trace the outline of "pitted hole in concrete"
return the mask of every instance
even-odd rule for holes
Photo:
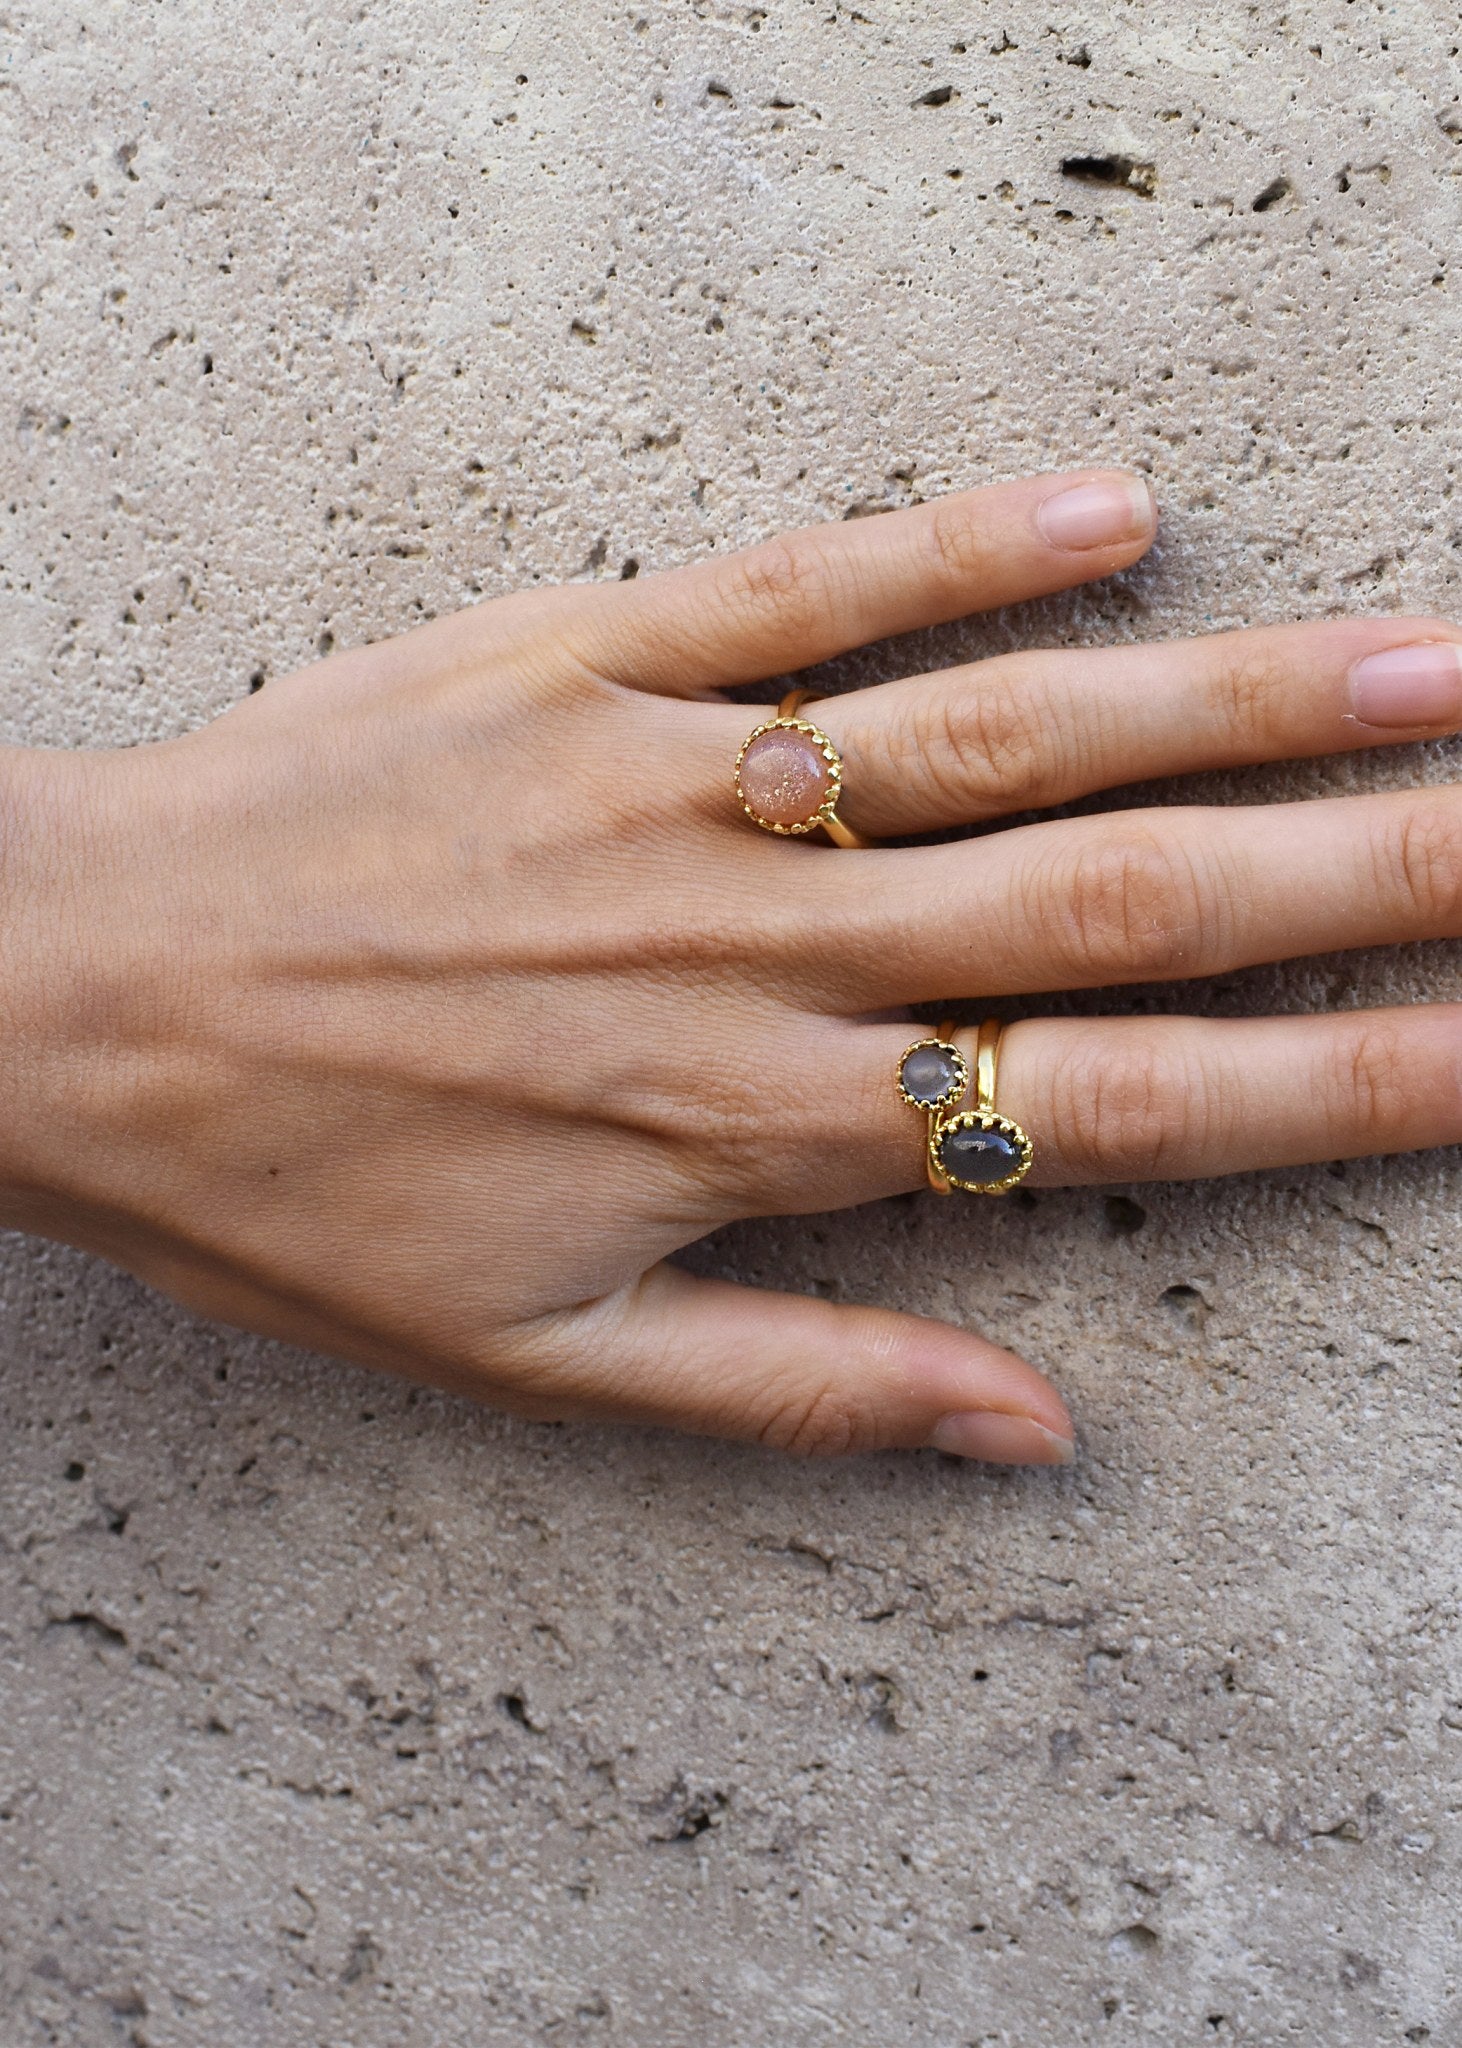
[[[1278,176],[1256,197],[1252,204],[1252,210],[1257,213],[1262,213],[1272,209],[1292,195],[1293,188],[1289,179],[1283,176]]]
[[[1154,162],[1137,160],[1128,156],[1114,155],[1075,156],[1064,158],[1060,165],[1061,174],[1077,182],[1114,188],[1127,189],[1144,198],[1154,197],[1157,186],[1157,168]]]
[[[698,1806],[686,1815],[674,1839],[690,1840],[707,1831],[716,1824],[712,1808]],[[725,1805],[724,1795],[716,1794],[715,1799],[718,1805]]]
[[[640,563],[635,557],[627,557],[620,567],[619,580],[624,581],[634,580],[640,574]]]
[[[498,1694],[497,1706],[510,1719],[529,1732],[540,1733],[542,1729],[532,1718],[524,1697],[519,1691]]]
[[[1160,1945],[1160,1937],[1153,1929],[1144,1923],[1135,1923],[1111,1936],[1108,1945],[1109,1953],[1116,1957],[1133,1958],[1150,1958]]]
[[[953,85],[945,84],[934,88],[914,100],[913,105],[933,108],[945,106],[958,99],[959,95]]]
[[[1107,1197],[1104,1203],[1105,1222],[1112,1235],[1119,1236],[1132,1235],[1143,1228],[1147,1219],[1147,1212],[1138,1202],[1122,1195]]]
[[[1177,1283],[1163,1290],[1159,1297],[1159,1304],[1192,1332],[1201,1331],[1211,1307],[1197,1288],[1187,1283]]]
[[[74,1612],[69,1615],[54,1617],[47,1621],[43,1633],[48,1637],[63,1631],[73,1631],[87,1639],[97,1648],[127,1648],[127,1637],[123,1631],[109,1624],[91,1612]]]
[[[1308,1838],[1312,1841],[1331,1840],[1347,1843],[1360,1843],[1366,1838],[1361,1823],[1351,1816],[1347,1817],[1329,1827],[1313,1830]]]
[[[339,1978],[341,1985],[349,1985],[374,1978],[384,1953],[368,1931],[360,1931],[356,1936]]]
[[[717,1789],[689,1794],[683,1780],[678,1780],[671,1793],[673,1807],[667,1826],[650,1836],[651,1841],[662,1843],[690,1842],[719,1827],[730,1806],[730,1795]]]
[[[255,693],[264,686],[266,679],[265,671],[261,668],[252,672],[249,678],[249,687],[250,693]]]
[[[62,1475],[64,1480],[70,1483],[77,1483],[85,1477],[86,1469],[85,1464],[74,1460],[67,1464]]]
[[[869,1725],[888,1735],[904,1733],[906,1723],[901,1712],[905,1703],[902,1689],[890,1674],[880,1671],[868,1671],[857,1680],[857,1690],[867,1709],[866,1717]]]

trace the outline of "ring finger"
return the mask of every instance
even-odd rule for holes
[[[827,732],[843,757],[845,788],[838,812],[854,830],[880,836],[927,832],[1053,805],[1109,787],[1155,777],[1336,752],[1443,734],[1462,724],[1462,637],[1455,626],[1435,619],[1348,620],[1211,635],[1179,643],[1013,654],[830,698],[805,713]]]

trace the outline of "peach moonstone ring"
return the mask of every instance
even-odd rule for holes
[[[801,836],[821,828],[836,846],[862,848],[871,843],[847,827],[835,814],[842,789],[842,761],[834,745],[819,728],[796,715],[808,693],[796,689],[783,698],[776,717],[758,726],[743,744],[735,766],[735,794],[746,816],[762,829],[784,836]]]

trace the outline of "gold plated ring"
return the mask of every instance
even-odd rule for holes
[[[817,726],[797,715],[809,692],[797,688],[783,698],[775,718],[758,725],[743,744],[735,765],[735,794],[748,819],[766,831],[785,836],[801,836],[821,828],[836,846],[863,849],[873,843],[850,829],[836,816],[843,783],[842,760],[835,746]]]
[[[927,1114],[926,1169],[930,1186],[939,1193],[948,1195],[951,1185],[938,1166],[934,1149],[936,1130],[942,1111],[956,1107],[966,1094],[970,1081],[970,1066],[953,1038],[954,1020],[943,1021],[934,1037],[918,1040],[908,1047],[900,1059],[897,1080],[898,1093],[904,1102]]]
[[[998,1061],[1003,1025],[999,1019],[989,1017],[980,1024],[976,1042],[974,1107],[968,1110],[957,1109],[930,1118],[927,1154],[929,1178],[934,1185],[936,1174],[951,1186],[973,1194],[1000,1195],[1015,1187],[1030,1170],[1034,1154],[1033,1142],[1019,1124],[995,1110],[995,1096]]]

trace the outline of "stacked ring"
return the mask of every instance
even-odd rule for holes
[[[974,1106],[966,1111],[957,1107],[968,1087],[969,1067],[948,1024],[942,1025],[937,1039],[916,1042],[901,1057],[898,1088],[905,1102],[927,1110],[926,1172],[931,1186],[946,1195],[952,1187],[975,1194],[1000,1195],[1015,1187],[1030,1170],[1034,1154],[1033,1142],[1019,1124],[995,1110],[995,1090],[1002,1025],[999,1019],[987,1018],[978,1029],[974,1067]],[[932,1091],[942,1074],[946,1082],[936,1099]]]
[[[950,1184],[940,1169],[935,1152],[936,1133],[942,1110],[954,1108],[964,1097],[970,1082],[970,1066],[953,1038],[953,1021],[945,1020],[934,1037],[920,1040],[908,1047],[900,1060],[897,1083],[902,1101],[927,1113],[926,1171],[931,1188],[942,1194],[950,1193]]]
[[[783,836],[800,836],[821,828],[836,846],[863,849],[872,843],[853,831],[836,815],[843,784],[842,758],[829,738],[814,724],[796,715],[810,693],[798,688],[782,698],[776,717],[757,726],[742,746],[735,765],[735,794],[747,818],[764,830]]]

